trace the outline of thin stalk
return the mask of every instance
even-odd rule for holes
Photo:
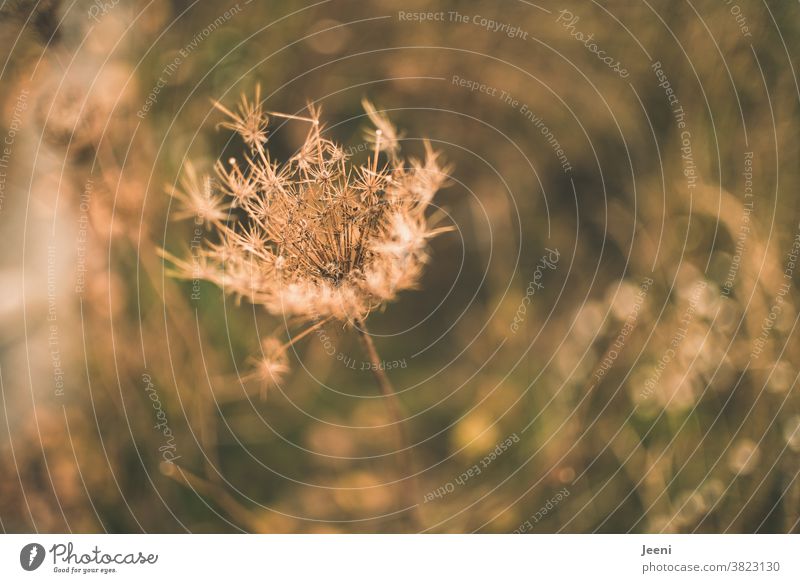
[[[398,445],[403,465],[403,473],[408,476],[411,481],[411,487],[402,490],[405,494],[406,504],[411,510],[410,519],[412,528],[416,531],[421,531],[421,521],[419,511],[419,505],[420,499],[418,481],[415,472],[415,467],[411,451],[411,443],[403,422],[403,406],[386,373],[381,367],[381,360],[374,343],[363,319],[357,319],[355,324],[361,344],[371,364],[371,370],[383,396],[386,397],[388,409],[396,430]]]
[[[253,512],[241,504],[229,494],[225,488],[209,479],[205,479],[172,462],[161,462],[162,473],[195,492],[200,496],[213,500],[230,516],[239,522],[245,525],[249,532],[256,533],[268,533],[267,525]]]
[[[281,351],[285,351],[293,345],[304,337],[320,327],[325,324],[332,319],[332,317],[328,317],[324,319],[319,321],[300,333],[291,338],[291,339],[282,345],[280,349]]]

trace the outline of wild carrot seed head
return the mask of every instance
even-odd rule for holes
[[[375,128],[370,133],[374,152],[364,164],[353,164],[342,146],[325,136],[319,109],[309,104],[307,117],[263,112],[258,88],[253,103],[243,97],[236,113],[218,104],[228,118],[222,125],[239,133],[249,150],[243,159],[216,163],[218,192],[197,195],[187,186],[199,183],[193,167],[187,165],[184,189],[175,196],[184,207],[178,217],[201,214],[209,226],[210,236],[192,262],[169,256],[180,277],[195,278],[199,277],[214,282],[228,292],[265,306],[271,312],[310,321],[325,317],[349,321],[365,317],[370,311],[417,284],[428,257],[428,239],[447,229],[429,227],[426,212],[436,192],[445,184],[448,170],[427,141],[423,160],[404,160],[400,155],[399,134],[389,120],[365,100],[364,107]],[[306,137],[296,154],[282,164],[272,159],[266,147],[269,117],[290,118],[309,125]]]

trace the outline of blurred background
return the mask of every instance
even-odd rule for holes
[[[797,392],[800,223],[798,167],[800,12],[797,2],[639,2],[415,1],[368,3],[352,0],[203,2],[8,0],[0,3],[0,230],[4,250],[0,256],[0,525],[5,532],[795,532],[800,520],[800,403]],[[363,98],[369,98],[403,131],[403,151],[420,157],[427,137],[453,166],[451,185],[436,197],[454,231],[435,238],[422,284],[369,318],[374,340],[405,409],[414,476],[404,471],[390,416],[352,330],[331,323],[293,345],[290,375],[263,400],[247,376],[262,338],[287,327],[284,321],[209,284],[170,279],[157,249],[188,255],[195,232],[191,222],[178,222],[168,192],[189,159],[200,169],[243,152],[243,144],[221,127],[213,99],[232,107],[260,82],[265,109],[300,114],[310,100],[322,107],[328,134],[365,160]],[[306,127],[288,122],[270,137],[269,150],[283,160],[301,144]]]

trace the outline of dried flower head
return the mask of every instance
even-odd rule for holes
[[[375,308],[394,299],[400,291],[416,287],[428,257],[428,239],[450,228],[430,226],[427,211],[436,192],[446,183],[448,170],[426,140],[424,158],[404,160],[400,155],[400,136],[390,121],[365,100],[364,109],[375,127],[367,133],[374,150],[363,164],[354,164],[341,146],[325,136],[319,109],[309,103],[305,117],[263,111],[258,88],[253,103],[243,98],[236,113],[216,103],[229,119],[221,125],[237,132],[249,149],[241,162],[233,158],[215,165],[216,179],[200,178],[192,165],[188,163],[180,187],[171,192],[181,206],[175,218],[195,217],[196,223],[205,223],[210,234],[189,260],[161,252],[173,263],[177,277],[208,280],[220,286],[224,291],[264,306],[269,312],[314,324],[285,344],[269,338],[256,362],[256,371],[249,377],[273,385],[289,370],[285,350],[320,324],[333,319],[351,323],[362,321]],[[295,155],[282,164],[272,159],[266,147],[269,117],[292,120],[309,125],[305,140]]]
[[[267,138],[267,133],[266,129],[269,122],[268,116],[264,114],[261,99],[261,92],[260,85],[256,85],[254,100],[250,101],[242,94],[237,113],[233,112],[217,101],[214,102],[215,107],[224,113],[228,119],[220,123],[220,127],[228,128],[238,133],[248,146],[254,147],[265,142]]]
[[[225,221],[229,215],[230,205],[224,195],[214,192],[213,184],[209,176],[200,177],[192,163],[187,161],[184,173],[180,180],[180,188],[170,189],[170,194],[181,204],[175,215],[175,219],[184,219],[195,218],[200,222],[210,225]]]
[[[310,321],[325,318],[353,321],[364,317],[372,310],[417,284],[427,259],[428,239],[447,229],[430,227],[426,212],[436,192],[443,186],[448,171],[427,141],[424,159],[402,160],[396,128],[367,101],[364,106],[373,125],[374,150],[365,164],[353,165],[342,147],[324,136],[319,109],[309,104],[307,117],[269,113],[274,116],[307,122],[309,131],[297,153],[282,165],[273,160],[266,148],[268,117],[260,105],[243,99],[237,114],[219,106],[229,119],[224,125],[237,131],[250,149],[242,163],[234,159],[216,165],[218,193],[210,190],[211,181],[199,179],[193,167],[188,164],[181,189],[174,194],[183,207],[177,217],[199,216],[210,225],[211,236],[191,262],[170,256],[180,277],[209,279],[228,292],[265,306],[271,312]]]
[[[265,399],[267,386],[278,384],[289,371],[288,360],[284,347],[276,338],[268,337],[262,340],[261,354],[256,357],[252,357],[251,361],[254,366],[253,372],[243,380],[255,380],[260,381],[262,388],[261,396]]]

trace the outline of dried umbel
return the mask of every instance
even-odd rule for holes
[[[210,231],[203,247],[188,261],[164,253],[174,263],[178,277],[209,280],[232,294],[264,306],[270,313],[317,324],[334,319],[350,323],[359,322],[380,305],[396,298],[398,292],[415,287],[428,259],[428,240],[448,227],[433,228],[428,213],[433,197],[445,183],[448,171],[427,141],[424,159],[402,159],[397,129],[367,101],[363,106],[374,127],[366,135],[373,147],[367,161],[354,165],[344,148],[325,136],[319,109],[308,104],[306,116],[295,116],[263,111],[258,89],[253,102],[243,98],[235,112],[218,103],[227,120],[220,125],[238,132],[249,149],[242,162],[233,158],[216,164],[216,180],[201,176],[188,164],[180,186],[173,194],[183,207],[176,216],[204,222]],[[283,164],[272,159],[266,147],[271,116],[309,125],[307,135],[297,153]],[[285,371],[286,367],[265,362],[258,368],[273,377],[276,370]],[[273,346],[264,358],[278,358],[281,350]]]

